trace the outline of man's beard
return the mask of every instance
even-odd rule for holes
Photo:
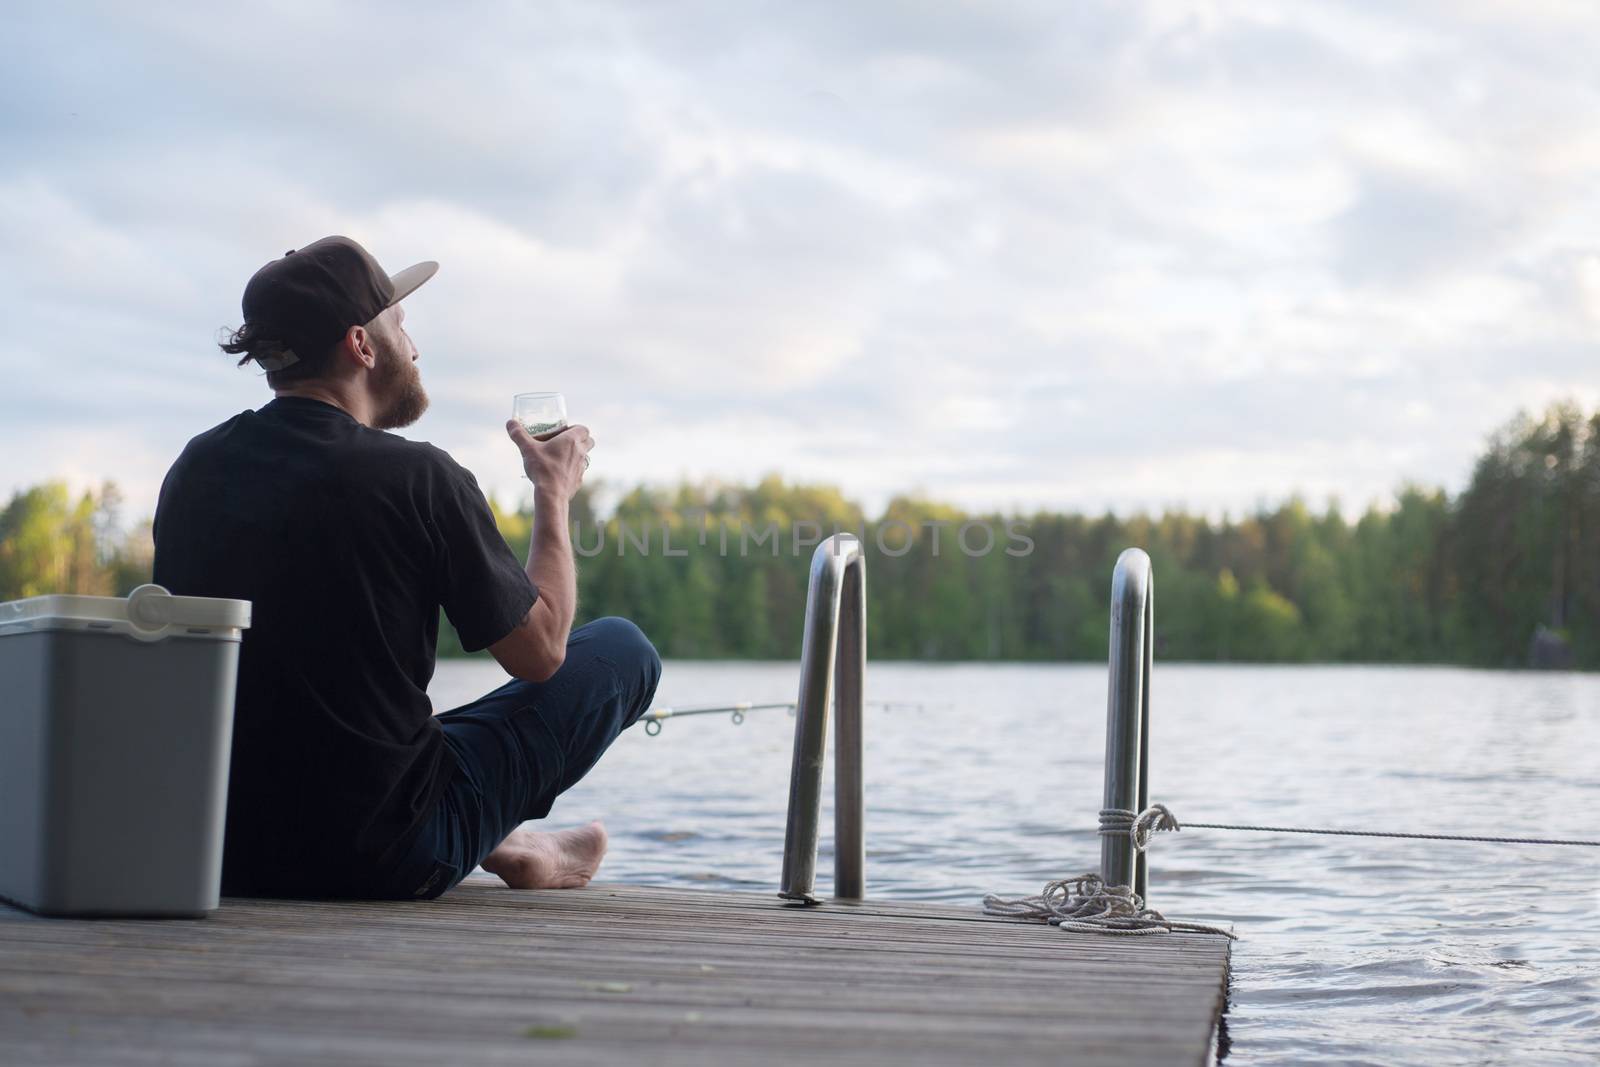
[[[374,418],[374,427],[383,430],[403,428],[417,422],[428,408],[429,400],[415,363],[400,352],[399,347],[385,343],[378,348],[379,362],[377,378],[374,384],[381,405]]]

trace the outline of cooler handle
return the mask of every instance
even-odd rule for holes
[[[128,617],[136,629],[152,636],[169,628],[180,627],[208,628],[212,627],[249,628],[251,620],[251,602],[232,599],[176,596],[160,585],[146,584],[135,589],[128,595]]]

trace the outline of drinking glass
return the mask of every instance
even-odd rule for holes
[[[518,394],[514,397],[514,418],[521,423],[530,435],[538,439],[545,439],[569,425],[564,395],[558,392],[530,392]]]

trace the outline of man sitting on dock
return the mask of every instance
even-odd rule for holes
[[[436,898],[480,865],[516,888],[579,887],[592,879],[606,849],[602,824],[549,833],[518,828],[543,816],[652,701],[662,665],[649,639],[629,620],[609,616],[572,629],[578,591],[567,514],[595,441],[582,425],[535,440],[514,420],[506,425],[534,491],[534,529],[526,568],[511,553],[473,476],[439,448],[384,432],[413,424],[428,406],[400,301],[438,270],[430,261],[389,276],[356,241],[330,236],[264,265],[244,288],[242,325],[221,347],[263,367],[276,398],[257,411],[245,411],[190,441],[163,483],[155,519],[154,580],[176,594],[250,600],[254,617],[239,660],[222,889],[232,895]],[[441,607],[469,652],[486,648],[513,678],[478,701],[434,717],[428,695]]]

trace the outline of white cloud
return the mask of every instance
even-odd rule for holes
[[[804,6],[775,16],[724,3],[455,9],[279,4],[240,15],[203,4],[25,6],[0,75],[0,230],[0,415],[33,446],[0,452],[0,491],[55,476],[123,482],[132,512],[150,508],[164,468],[189,436],[266,397],[261,381],[215,351],[215,330],[236,323],[242,283],[262,261],[330,232],[358,237],[392,268],[436,257],[442,273],[406,304],[435,407],[414,432],[450,449],[503,496],[520,490],[501,427],[514,391],[560,387],[602,443],[596,462],[613,482],[783,473],[838,484],[873,505],[908,487],[977,506],[1242,508],[1298,490],[1360,506],[1406,479],[1459,486],[1484,435],[1516,410],[1570,394],[1593,402],[1600,301],[1600,106],[1588,45],[1600,20],[1588,4],[1254,3]]]

